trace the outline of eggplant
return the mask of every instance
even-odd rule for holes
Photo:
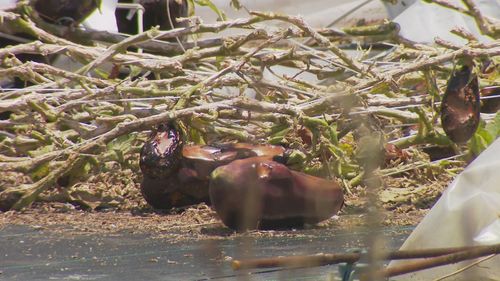
[[[175,193],[179,188],[181,184],[177,176],[177,172],[180,171],[183,145],[183,141],[177,129],[171,124],[161,124],[152,133],[141,149],[139,165],[143,175],[143,179],[141,183],[141,192],[146,201],[152,206],[156,208],[169,208],[183,205],[187,199],[181,194]]]
[[[213,170],[220,166],[228,164],[237,159],[242,159],[259,156],[266,157],[270,159],[283,156],[285,150],[282,146],[253,144],[245,143],[229,143],[227,144],[215,144],[211,146],[203,146],[193,145],[184,147],[182,155],[182,162],[181,177],[185,178],[187,174],[201,180],[209,180],[210,175]]]
[[[170,30],[174,28],[186,26],[185,24],[177,21],[177,18],[188,16],[188,5],[186,0],[140,0],[136,1],[128,0],[120,0],[119,3],[137,3],[142,5],[145,9],[143,17],[143,26],[144,30],[148,30],[155,26],[159,26],[161,30]],[[138,34],[137,19],[137,15],[125,9],[117,9],[115,13],[119,32],[130,34]]]
[[[180,167],[183,148],[183,141],[177,129],[171,124],[160,124],[155,131],[154,130],[143,146],[140,153],[140,167],[143,175],[152,178],[167,178],[178,171]]]
[[[155,178],[144,176],[141,185],[141,192],[144,198],[149,205],[156,209],[170,209],[176,207],[183,207],[204,202],[209,204],[208,187],[208,181],[204,181],[196,179],[192,179],[187,181],[182,180],[174,174],[171,178]]]
[[[454,72],[450,78],[441,105],[441,118],[442,126],[447,136],[454,142],[459,144],[467,142],[473,135],[478,127],[480,119],[480,102],[478,80],[477,76],[472,72],[472,65],[465,64],[460,70]]]
[[[76,26],[80,23],[101,5],[101,0],[34,0],[34,8],[42,19],[48,22],[55,24]]]
[[[219,166],[228,164],[237,159],[260,156],[270,159],[276,156],[281,156],[285,150],[281,146],[265,145],[257,145],[240,143],[234,144],[223,144],[210,146],[190,145],[185,145],[177,129],[171,124],[161,124],[150,136],[141,149],[140,158],[140,167],[143,174],[143,179],[141,183],[141,192],[148,204],[158,209],[169,209],[173,207],[182,207],[203,202],[210,203],[208,189],[211,172]]]
[[[254,157],[245,159],[236,160],[224,166],[219,167],[212,172],[209,187],[210,202],[225,225],[232,229],[240,231],[252,229],[268,229],[300,227],[306,224],[314,224],[330,218],[340,210],[344,201],[342,189],[336,181],[316,177],[292,170],[282,164],[265,157]]]

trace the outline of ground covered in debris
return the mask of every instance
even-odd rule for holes
[[[154,236],[178,240],[189,239],[218,239],[240,235],[225,227],[211,208],[203,203],[181,209],[175,209],[164,211],[155,210],[148,206],[141,196],[138,183],[140,175],[129,169],[99,174],[74,187],[78,192],[72,191],[70,200],[62,196],[61,187],[57,187],[41,196],[41,200],[23,211],[11,211],[0,213],[0,229],[10,224],[23,225],[56,231],[82,233],[108,233],[119,232],[148,233]],[[380,221],[383,226],[393,226],[416,225],[425,215],[453,178],[453,173],[441,172],[432,167],[428,169],[417,169],[399,177],[385,177],[383,186],[379,192],[380,213]],[[310,228],[326,228],[346,230],[367,225],[368,211],[365,186],[352,187],[346,197],[346,204],[338,215],[317,225],[306,226]],[[252,236],[301,235],[293,231],[255,231],[248,234]],[[1,179],[3,183],[24,182],[29,181],[11,172]],[[93,205],[93,198],[97,199]]]
[[[500,82],[498,29],[471,6],[466,10],[445,6],[460,14],[468,13],[494,41],[482,44],[471,34],[457,31],[469,43],[463,47],[441,39],[433,46],[421,46],[399,35],[400,28],[396,22],[361,22],[356,27],[315,29],[301,17],[254,11],[239,19],[222,19],[214,23],[204,23],[194,18],[185,22],[186,27],[168,31],[152,29],[133,38],[118,34],[107,36],[96,32],[49,24],[21,4],[11,11],[0,11],[2,32],[31,35],[38,41],[0,46],[1,71],[10,84],[20,79],[24,85],[3,89],[0,101],[0,210],[12,210],[0,213],[0,228],[10,224],[21,224],[58,230],[95,233],[122,231],[145,232],[177,238],[214,238],[236,235],[223,225],[209,206],[199,205],[159,212],[147,205],[140,193],[139,153],[151,130],[174,121],[188,144],[203,145],[218,142],[242,142],[279,145],[292,150],[289,168],[324,178],[335,178],[344,189],[346,201],[339,215],[313,227],[333,229],[380,225],[416,225],[466,163],[500,136],[500,114],[494,115],[500,106],[487,97],[498,91]],[[75,73],[46,62],[19,61],[23,54],[58,57],[81,63]],[[291,232],[257,231],[250,235],[287,235]],[[465,107],[461,93],[466,93]]]

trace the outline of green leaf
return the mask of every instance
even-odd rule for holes
[[[327,146],[328,150],[335,158],[335,159],[339,159],[343,156],[343,152],[338,146],[331,144]]]
[[[136,134],[125,134],[115,139],[107,144],[107,148],[110,150],[114,150],[116,151],[118,150],[123,152],[126,151],[131,148],[133,143],[136,139]]]
[[[288,156],[287,159],[287,163],[285,164],[293,166],[294,165],[302,165],[306,162],[307,158],[306,154],[301,151],[297,150],[294,149]]]
[[[98,68],[96,68],[93,70],[95,74],[99,77],[103,79],[109,79],[109,72],[102,70]]]
[[[337,126],[335,123],[333,123],[329,126],[328,127],[328,138],[332,144],[337,145],[338,145],[339,141],[338,139]]]
[[[491,121],[485,125],[485,122],[482,121],[468,145],[470,150],[476,155],[477,155],[488,147],[494,140],[500,136],[500,113],[497,113],[492,121]]]
[[[138,67],[139,66],[130,65],[129,68],[130,68],[130,72],[129,76],[131,77],[135,77],[139,76],[142,72],[142,68]]]
[[[45,163],[36,167],[30,174],[30,176],[33,181],[37,181],[40,179],[44,178],[50,172],[49,163]]]
[[[285,136],[291,129],[291,127],[289,125],[285,124],[280,124],[273,126],[271,129],[271,136]]]
[[[205,145],[206,143],[206,142],[203,136],[203,133],[195,128],[191,127],[189,130],[190,138],[190,140],[194,143],[198,145]]]
[[[274,126],[271,130],[272,134],[269,137],[268,142],[271,144],[280,144],[288,133],[289,133],[292,128],[287,125],[277,125],[279,126]]]
[[[370,91],[371,94],[383,94],[385,95],[391,91],[391,90],[390,86],[388,82],[382,82],[373,86],[373,87]]]
[[[327,127],[329,126],[327,122],[323,119],[307,117],[308,116],[304,116],[302,119],[302,122],[304,125],[305,126],[311,130],[312,130],[318,127]]]
[[[54,144],[50,144],[39,148],[35,150],[29,151],[27,154],[31,157],[35,157],[40,156],[53,151],[55,150],[55,146]]]
[[[498,111],[493,120],[486,125],[485,128],[491,136],[496,139],[500,134],[500,114]]]
[[[476,132],[471,139],[468,145],[473,154],[478,155],[484,150],[495,140],[495,136],[493,136],[486,128],[485,130],[484,123],[479,126]]]

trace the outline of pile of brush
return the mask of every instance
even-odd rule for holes
[[[292,168],[320,177],[338,180],[348,194],[353,185],[379,186],[369,179],[389,176],[436,164],[433,160],[448,159],[437,164],[451,164],[450,159],[464,160],[477,154],[499,135],[500,121],[493,115],[485,115],[485,122],[480,121],[480,109],[490,113],[497,111],[496,99],[480,100],[480,95],[494,95],[499,92],[500,34],[498,26],[490,25],[480,14],[470,13],[494,40],[486,45],[462,30],[455,31],[470,42],[463,47],[439,39],[436,47],[422,46],[398,37],[398,25],[391,22],[342,29],[314,29],[299,17],[263,12],[250,12],[249,17],[207,24],[194,17],[178,20],[178,27],[169,31],[153,28],[132,36],[82,29],[78,24],[89,11],[81,8],[70,20],[37,8],[29,1],[21,2],[11,10],[0,11],[0,32],[10,38],[27,38],[26,43],[6,44],[0,51],[0,76],[3,84],[0,94],[0,170],[30,177],[20,184],[0,180],[0,210],[23,209],[48,191],[64,193],[69,202],[73,186],[117,163],[138,170],[139,152],[150,131],[160,124],[175,123],[187,143],[204,144],[238,142],[280,145],[293,151]],[[262,22],[283,22],[280,28],[262,29]],[[71,62],[73,71],[56,63],[64,59]],[[96,5],[101,1],[80,1],[89,5]],[[232,35],[220,34],[231,29]]]

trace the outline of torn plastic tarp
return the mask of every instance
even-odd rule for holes
[[[403,250],[484,245],[500,243],[500,139],[497,140],[474,160],[449,186],[438,201],[401,247]],[[495,256],[457,275],[445,280],[500,280],[500,256]],[[417,272],[404,275],[393,280],[432,280],[456,271],[476,261],[472,260],[455,264]],[[397,265],[403,262],[392,262],[390,266]]]

